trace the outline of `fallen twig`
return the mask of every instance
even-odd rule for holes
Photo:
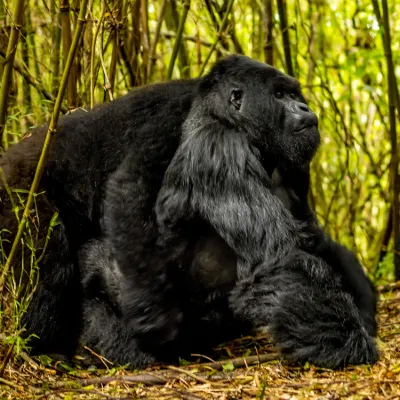
[[[393,290],[400,289],[400,281],[392,283],[385,285],[379,286],[377,287],[377,291],[380,293],[385,293]]]
[[[0,383],[8,386],[18,390],[21,390],[21,385],[16,384],[12,382],[0,377]]]
[[[107,370],[109,369],[109,366],[106,364],[109,363],[112,367],[113,363],[104,357],[100,355],[88,347],[86,346],[84,346],[85,351],[86,350],[96,357],[100,360]]]
[[[205,367],[214,369],[219,370],[223,369],[223,366],[230,363],[236,368],[246,367],[247,365],[251,365],[257,363],[262,363],[270,361],[280,359],[280,353],[267,353],[269,354],[255,355],[257,356],[240,357],[232,359],[229,359],[222,361],[206,363],[196,364],[189,365],[190,368],[196,368]]]
[[[41,399],[46,398],[49,396],[54,395],[60,393],[66,393],[70,392],[71,393],[90,394],[95,395],[108,400],[120,400],[120,398],[108,395],[99,391],[87,389],[71,388],[56,388],[58,389],[53,389],[37,397],[37,400]]]
[[[55,387],[62,387],[70,385],[80,385],[84,386],[93,385],[104,385],[108,384],[112,382],[133,383],[140,383],[148,385],[163,385],[169,382],[165,378],[147,373],[145,374],[129,375],[109,376],[105,376],[97,378],[81,379],[81,380],[62,382]]]
[[[172,366],[168,366],[168,369],[170,369],[187,375],[195,380],[199,382],[216,386],[225,386],[225,385],[215,382],[213,382],[198,376],[194,373],[191,372],[187,370]]]

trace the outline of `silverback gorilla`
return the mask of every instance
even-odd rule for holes
[[[72,355],[80,342],[93,347],[111,360],[138,368],[157,362],[172,362],[189,352],[206,350],[218,342],[266,326],[277,345],[288,360],[313,363],[334,368],[348,364],[373,363],[379,358],[374,339],[376,332],[376,298],[374,288],[352,253],[330,239],[320,227],[307,201],[309,182],[309,164],[319,144],[318,120],[305,103],[296,80],[265,64],[235,55],[218,61],[206,77],[146,86],[88,112],[78,111],[60,120],[40,188],[47,194],[37,199],[42,228],[56,210],[59,214],[59,224],[55,228],[42,261],[38,286],[24,320],[27,331],[40,337],[32,342],[34,352]],[[32,178],[45,132],[44,126],[5,153],[0,161],[8,186],[12,188],[26,187]],[[3,185],[0,189],[1,228],[15,232],[15,217],[11,211],[9,196]],[[43,245],[44,230],[39,237],[37,252]]]

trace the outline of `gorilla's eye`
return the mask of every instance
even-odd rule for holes
[[[238,110],[240,109],[242,103],[243,93],[241,90],[237,89],[233,89],[231,93],[230,100],[231,104]]]
[[[295,99],[296,96],[295,93],[290,93],[290,97],[293,99]]]
[[[275,97],[279,99],[282,99],[284,96],[283,92],[279,91],[278,90],[275,94]]]

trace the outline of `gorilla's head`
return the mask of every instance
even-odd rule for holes
[[[256,61],[244,56],[233,55],[218,61],[211,70],[209,74],[202,79],[199,87],[200,95],[207,106],[207,113],[218,119],[225,124],[245,132],[249,137],[253,145],[259,149],[264,158],[272,157],[278,162],[299,165],[311,160],[320,143],[320,136],[318,128],[318,117],[309,109],[301,92],[299,82],[293,78],[266,64]]]

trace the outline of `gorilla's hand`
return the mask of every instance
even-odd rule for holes
[[[340,277],[344,290],[351,295],[362,316],[367,330],[371,335],[375,336],[377,327],[375,318],[376,310],[376,294],[373,286],[354,254],[346,248],[332,240],[320,225],[309,204],[307,197],[310,181],[310,171],[309,164],[307,163],[300,167],[294,168],[281,165],[277,167],[272,176],[275,194],[291,212],[296,219],[306,223],[304,232],[306,239],[302,244],[302,249],[323,259]]]
[[[231,309],[238,318],[251,323],[254,328],[267,327],[281,352],[288,360],[303,362],[307,361],[323,367],[336,368],[349,364],[375,363],[379,357],[374,339],[369,333],[351,296],[342,291],[340,280],[332,269],[320,259],[300,251],[298,251],[272,265],[259,264],[254,274],[241,279],[230,296]]]

